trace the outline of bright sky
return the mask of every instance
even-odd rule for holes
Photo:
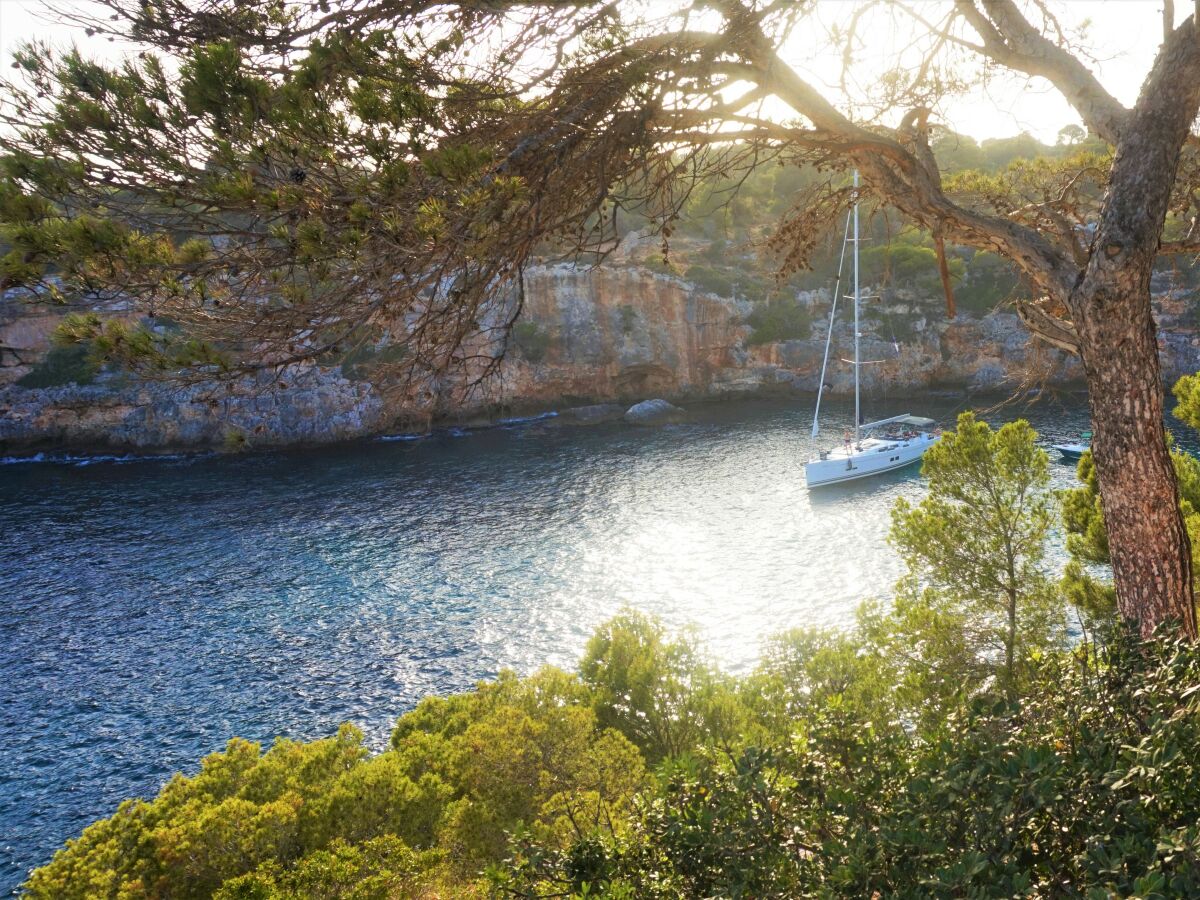
[[[1088,45],[1099,60],[1095,67],[1103,84],[1126,106],[1133,102],[1162,36],[1161,0],[1052,0],[1052,5],[1064,26],[1075,26],[1089,20]],[[1006,79],[948,105],[944,122],[956,130],[979,139],[1010,136],[1025,130],[1051,144],[1062,126],[1079,121],[1064,100],[1044,82]],[[65,47],[75,40],[98,57],[113,58],[121,51],[103,38],[87,38],[69,27],[44,20],[41,0],[0,0],[0,80],[9,77],[13,48],[31,38],[40,38]],[[804,50],[825,44],[819,30],[795,35],[788,51],[809,78],[837,84],[838,62]],[[885,22],[876,21],[856,58],[857,72],[879,71],[894,54],[903,37],[890,32]],[[856,0],[823,0],[817,19],[827,25],[844,18]],[[1193,4],[1176,2],[1178,19],[1182,20]],[[938,11],[938,3],[924,3],[921,10],[929,13]]]

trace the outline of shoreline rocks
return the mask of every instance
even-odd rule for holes
[[[686,414],[684,410],[662,399],[651,399],[633,405],[624,413],[623,420],[629,424],[644,426],[652,426],[677,423],[685,420]]]

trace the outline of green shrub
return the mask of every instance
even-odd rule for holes
[[[631,334],[633,330],[638,317],[638,313],[635,307],[629,304],[624,304],[619,307],[619,312],[621,323],[622,334],[627,335]]]
[[[1124,637],[1093,657],[1056,653],[1042,661],[1023,700],[1011,704],[991,696],[962,700],[936,728],[915,735],[872,718],[868,712],[835,693],[767,747],[705,748],[662,767],[629,832],[621,838],[581,841],[561,851],[519,843],[500,885],[518,896],[695,897],[1164,897],[1200,896],[1200,830],[1195,813],[1200,796],[1200,651],[1189,645]]]
[[[74,383],[84,385],[92,383],[99,371],[100,366],[92,357],[90,345],[86,343],[74,343],[62,345],[55,345],[49,351],[27,374],[17,381],[18,386],[32,388],[56,387]]]
[[[751,326],[752,331],[746,342],[751,345],[757,345],[771,342],[806,338],[810,336],[812,320],[808,308],[793,299],[784,298],[760,304],[747,318],[747,324]]]
[[[708,293],[723,297],[731,297],[733,293],[733,279],[729,273],[710,266],[698,265],[688,267],[685,277],[695,286]]]
[[[739,680],[718,672],[691,633],[672,635],[655,619],[627,610],[598,629],[586,648],[578,676],[550,667],[523,679],[510,672],[465,694],[427,698],[397,721],[388,750],[371,756],[354,727],[308,744],[281,740],[268,750],[238,739],[203,761],[197,775],[173,777],[154,800],[124,802],[113,816],[92,825],[31,876],[25,890],[37,900],[103,897],[244,900],[509,896],[583,898],[1010,897],[1200,897],[1200,647],[1157,637],[1145,641],[1115,624],[1112,608],[1073,584],[1066,598],[1086,604],[1094,639],[1067,649],[1039,548],[1049,526],[1046,459],[1024,422],[993,431],[967,414],[925,460],[931,489],[921,505],[896,504],[892,537],[910,568],[891,607],[865,606],[851,632],[792,631],[771,641],[758,668]],[[1067,531],[1086,539],[1096,510],[1088,466],[1080,465],[1085,485],[1068,505]],[[1200,503],[1200,465],[1180,467],[1185,504]],[[1103,547],[1072,548],[1100,559]]]
[[[527,322],[518,322],[512,328],[512,341],[513,345],[521,357],[532,363],[540,363],[545,359],[552,340],[551,334],[541,326],[535,323]]]
[[[966,312],[989,313],[1003,302],[1015,298],[1021,289],[1021,280],[1014,264],[994,254],[982,250],[974,253],[967,266],[965,277],[954,289],[958,307]]]
[[[398,721],[389,751],[370,756],[357,729],[344,725],[336,737],[305,744],[280,739],[264,754],[258,744],[234,739],[225,751],[207,756],[195,776],[176,775],[152,802],[126,801],[111,818],[94,823],[33,874],[25,887],[31,897],[58,900],[103,896],[187,900],[213,897],[325,897],[296,886],[358,878],[383,886],[450,880],[456,897],[469,893],[483,869],[504,859],[510,833],[520,829],[548,847],[563,847],[586,819],[600,832],[629,816],[633,797],[644,781],[639,751],[616,731],[599,726],[588,688],[572,675],[550,668],[522,680],[508,673],[468,694],[426,700]]]

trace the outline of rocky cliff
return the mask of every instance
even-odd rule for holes
[[[595,270],[566,264],[532,267],[526,273],[524,310],[501,374],[466,407],[445,412],[456,419],[660,397],[680,402],[767,393],[816,391],[819,381],[830,298],[826,292],[801,293],[796,302],[808,307],[814,327],[809,337],[755,344],[747,318],[754,307],[745,300],[709,294],[675,275],[654,271],[628,250]],[[117,373],[100,373],[89,383],[36,384],[62,312],[26,306],[11,298],[0,302],[0,449],[13,453],[40,447],[147,450],[225,446],[262,446],[337,441],[430,422],[343,367],[295,367],[271,375],[216,383],[148,383]],[[1030,341],[1016,315],[1003,311],[948,321],[938,315],[939,299],[922,302],[904,297],[866,307],[863,331],[864,391],[900,394],[939,388],[1002,392],[1037,384],[1067,385],[1079,381],[1078,363]],[[1158,301],[1165,378],[1200,370],[1200,343],[1191,324],[1188,297],[1166,293]],[[836,393],[852,390],[852,371],[842,360],[852,354],[852,327],[838,321],[825,383]],[[129,311],[109,308],[104,314],[129,315]]]

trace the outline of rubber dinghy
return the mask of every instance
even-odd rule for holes
[[[1059,452],[1064,459],[1068,461],[1077,462],[1086,451],[1090,449],[1090,444],[1092,437],[1092,431],[1086,431],[1081,434],[1081,441],[1074,443],[1064,443],[1051,445],[1053,449]]]

